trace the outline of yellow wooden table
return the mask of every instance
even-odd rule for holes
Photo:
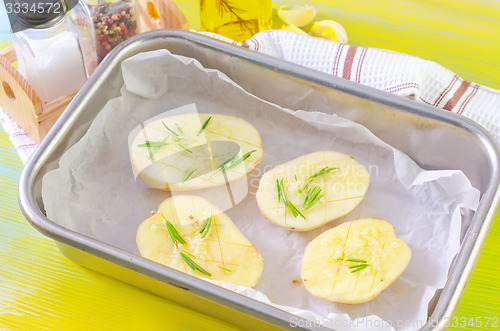
[[[237,330],[234,326],[184,308],[160,298],[78,266],[61,255],[53,242],[35,231],[23,217],[17,204],[17,184],[22,165],[5,132],[0,127],[0,329],[19,330]],[[319,10],[318,19],[335,19],[345,26],[352,45],[386,48],[419,56],[442,64],[465,78],[500,90],[500,2],[496,0],[459,0],[455,1],[435,0],[360,0],[356,1],[317,0],[311,1]],[[496,219],[456,315],[456,326],[449,329],[472,329],[465,321],[479,317],[500,317],[500,213]],[[198,0],[176,0],[188,17],[193,28],[199,28]],[[282,25],[275,17],[275,27]],[[275,8],[284,2],[274,2]],[[305,1],[289,1],[289,3],[300,3]],[[495,326],[500,329],[500,321]]]

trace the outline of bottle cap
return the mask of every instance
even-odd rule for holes
[[[27,28],[35,28],[46,24],[51,21],[64,16],[67,12],[67,8],[64,2],[60,0],[15,0],[15,3],[19,4],[18,22]]]

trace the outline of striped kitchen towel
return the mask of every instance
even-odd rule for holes
[[[281,30],[268,30],[257,34],[245,42],[239,43],[215,34],[206,33],[206,35],[273,56],[297,64],[363,84],[371,87],[408,98],[463,115],[482,125],[500,144],[500,91],[496,90],[468,81],[464,80],[449,70],[434,62],[405,54],[382,49],[357,47]]]
[[[212,33],[204,33],[205,35],[257,51],[300,65],[347,79],[378,89],[463,115],[480,124],[500,143],[500,92],[463,79],[435,62],[425,60],[409,55],[381,49],[356,47],[281,30],[269,30],[258,33],[245,42],[239,43]],[[36,146],[17,125],[6,116],[0,108],[0,121],[19,153],[24,163],[31,154]]]

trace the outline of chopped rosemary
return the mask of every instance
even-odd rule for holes
[[[309,187],[313,180],[314,179],[309,179],[309,180],[306,184],[302,189],[299,188],[298,192],[301,193],[305,191]]]
[[[302,210],[306,211],[314,206],[323,196],[321,193],[322,191],[321,187],[317,186],[315,188],[309,189],[305,198]]]
[[[163,126],[169,131],[173,134],[175,135],[174,141],[176,142],[178,146],[190,153],[194,153],[192,151],[180,143],[183,137],[182,136],[184,133],[181,127],[176,123],[175,124],[179,131],[179,133],[177,133],[171,129],[162,121]]]
[[[299,214],[303,219],[306,219],[304,215],[297,209],[293,203],[287,200],[284,192],[284,188],[283,179],[281,179],[281,181],[277,179],[278,198],[278,202],[280,202],[280,198],[282,200],[285,205],[286,206],[290,209],[295,218],[297,218]]]
[[[339,169],[336,167],[329,167],[327,166],[323,168],[308,178],[313,179],[326,174],[336,169]]]
[[[162,147],[170,144],[165,141],[156,142],[145,140],[147,141],[143,144],[137,145],[139,147]]]
[[[251,150],[253,151],[248,152],[240,157],[235,156],[226,161],[218,168],[218,172],[223,172],[227,170],[232,169],[236,167],[250,157],[252,153],[256,152],[256,150]]]
[[[281,198],[282,192],[283,194],[284,196],[284,193],[281,189],[281,184],[279,180],[277,178],[276,180],[277,188],[278,202],[282,201],[281,200]],[[286,204],[284,200],[283,202]],[[284,179],[280,180],[283,181],[283,180]]]
[[[162,121],[163,126],[169,131],[176,136],[177,139],[181,139],[182,138],[180,134],[175,132],[172,130]]]
[[[179,146],[185,150],[190,153],[194,153],[189,149],[187,148],[183,145],[179,143],[177,143]]]
[[[294,175],[295,181],[298,181],[297,175],[296,174]]]
[[[232,272],[232,271],[226,268],[220,266],[216,266],[219,268],[226,271],[231,272]]]
[[[201,128],[197,134],[198,137],[206,128],[212,117],[211,115],[204,123]]]
[[[162,141],[158,142],[153,142],[146,140],[146,143],[144,144],[136,145],[139,147],[155,147],[155,149],[150,153],[150,157],[147,159],[152,159],[157,152],[163,147],[169,145],[169,143],[167,143],[167,141],[170,136],[169,134],[167,137],[165,137]]]
[[[211,275],[211,273],[210,273],[201,267],[197,264],[186,254],[188,252],[183,251],[179,252],[179,253],[184,262],[194,271],[198,270],[200,272],[210,277]]]
[[[366,260],[349,258],[339,258],[335,260],[347,262],[359,263],[358,264],[347,267],[351,270],[351,273],[359,272],[359,271],[363,270],[369,266],[370,266],[370,262],[369,264]]]
[[[192,257],[196,257],[194,255],[187,251],[183,250],[184,253],[187,254]]]
[[[179,127],[178,123],[175,123],[175,125],[177,128],[181,136],[182,134],[183,136],[184,132],[180,126]]]
[[[179,233],[175,227],[171,222],[166,219],[162,213],[160,213],[160,214],[164,220],[165,224],[167,227],[167,229],[171,238],[174,243],[178,242],[182,244],[186,244],[186,242]]]
[[[335,260],[341,261],[352,262],[365,263],[369,263],[365,260],[358,259],[344,258],[339,258]]]
[[[351,273],[359,272],[359,271],[363,270],[369,266],[371,264],[360,264],[353,266],[349,267],[350,270],[351,268]]]
[[[212,221],[212,213],[204,222],[199,232],[201,235],[202,233],[202,238],[205,238],[208,234],[209,233]]]
[[[300,193],[305,192],[311,184],[314,179],[321,176],[326,174],[336,169],[339,169],[336,167],[329,167],[327,166],[323,168],[316,173],[310,176],[308,181],[305,186],[301,189],[299,187],[298,192]]]
[[[196,169],[195,169],[191,171],[187,170],[185,172],[182,179],[182,183],[184,183],[190,179],[191,179],[192,175],[195,173]]]

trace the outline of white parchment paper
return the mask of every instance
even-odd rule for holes
[[[135,239],[137,227],[170,193],[149,188],[134,176],[129,157],[129,135],[139,125],[158,115],[193,111],[234,115],[243,118],[254,125],[261,132],[264,151],[262,162],[247,179],[248,193],[244,199],[226,212],[242,232],[259,250],[265,261],[262,277],[254,289],[226,284],[219,284],[243,294],[279,307],[299,316],[310,319],[312,325],[321,323],[339,330],[362,329],[376,330],[415,329],[425,324],[429,302],[437,290],[444,286],[450,265],[460,246],[461,232],[468,219],[461,214],[470,214],[479,204],[479,194],[462,172],[454,170],[424,171],[407,156],[378,139],[367,128],[338,116],[316,112],[292,111],[264,101],[246,92],[220,72],[204,68],[195,60],[171,54],[165,50],[140,54],[123,62],[122,69],[125,83],[121,97],[111,100],[98,115],[85,136],[62,157],[59,168],[47,174],[43,182],[43,199],[49,219],[65,227],[137,254]],[[384,219],[393,224],[397,235],[407,243],[412,251],[412,259],[402,276],[370,303],[354,305],[338,304],[315,298],[309,294],[300,282],[300,266],[305,246],[320,233],[343,222],[357,219],[362,217],[375,217]],[[317,150],[335,150],[352,155],[369,170],[372,179],[366,197],[356,209],[341,219],[309,232],[293,232],[273,225],[262,216],[256,202],[255,195],[261,175],[276,165]]]

